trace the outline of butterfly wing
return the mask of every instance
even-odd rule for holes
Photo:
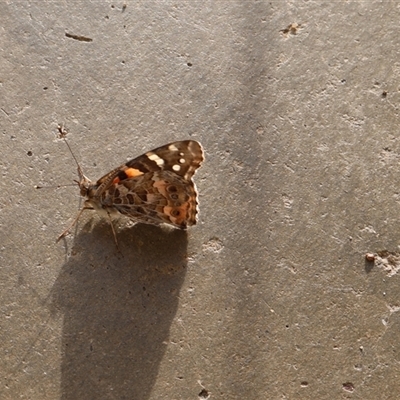
[[[203,150],[201,146],[198,142],[191,140],[175,142],[162,146],[128,162],[126,167],[143,172],[166,171],[170,171],[188,180],[192,177],[204,159]]]
[[[96,196],[103,208],[111,208],[136,221],[151,224],[167,223],[183,229],[196,223],[198,210],[197,194],[195,185],[191,178],[199,167],[204,159],[202,147],[198,142],[190,140],[174,142],[155,149],[130,161],[101,178],[96,184]]]

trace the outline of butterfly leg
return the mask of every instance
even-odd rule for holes
[[[76,224],[84,210],[94,210],[92,209],[94,208],[85,206],[86,207],[81,208],[81,209],[73,221],[68,228],[63,231],[56,241],[57,244],[62,238],[63,238],[67,235],[74,225]]]
[[[111,215],[107,209],[107,214],[109,218],[109,220],[113,234],[114,240],[118,251],[120,251],[117,239],[115,230],[112,220]]]

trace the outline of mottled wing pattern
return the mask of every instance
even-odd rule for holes
[[[102,208],[116,211],[136,221],[151,224],[167,223],[182,229],[195,224],[197,219],[197,194],[195,185],[191,178],[204,159],[202,147],[198,142],[190,140],[171,143],[148,152],[143,155],[131,160],[124,165],[114,170],[97,181],[95,193],[88,200],[100,202]]]

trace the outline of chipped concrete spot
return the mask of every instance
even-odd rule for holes
[[[286,208],[290,208],[288,209],[292,208],[294,200],[287,195],[285,194],[283,194],[282,197],[285,209]]]
[[[363,232],[375,234],[377,233],[375,229],[371,226],[367,226],[365,227],[359,231]]]
[[[375,260],[375,264],[378,268],[382,268],[387,274],[387,276],[391,277],[397,274],[400,270],[400,254],[396,252],[391,252],[384,250],[377,253]]]
[[[400,306],[396,305],[390,305],[388,304],[387,306],[391,314],[392,313],[399,312],[400,310]]]
[[[221,252],[224,246],[221,240],[215,237],[214,237],[210,239],[210,240],[203,244],[203,250],[212,252],[217,253]]]

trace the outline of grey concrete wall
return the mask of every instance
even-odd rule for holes
[[[0,399],[8,399],[318,399],[400,399],[400,284],[399,280],[400,156],[399,124],[400,76],[400,10],[397,2],[201,1],[18,1],[0,2],[0,113],[1,137],[0,260]],[[71,146],[86,174],[94,180],[129,158],[173,140],[193,138],[202,142],[207,160],[195,176],[200,195],[201,208],[200,223],[186,233],[120,222],[116,233],[122,252],[117,252],[108,223],[87,212],[70,236],[56,245],[55,240],[80,208],[78,187],[35,190],[34,185],[65,185],[76,179],[76,166],[64,143],[57,136],[57,124],[65,124]],[[367,252],[375,254],[375,263],[364,260]],[[84,42],[70,35],[93,39]]]

